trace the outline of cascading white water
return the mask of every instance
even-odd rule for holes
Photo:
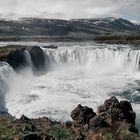
[[[92,70],[93,69],[93,65],[101,65],[102,67],[107,65],[111,66],[111,65],[115,68],[133,70],[131,71],[135,71],[139,70],[140,60],[140,50],[133,50],[129,48],[125,49],[124,48],[120,49],[116,48],[107,48],[109,47],[103,48],[85,47],[60,47],[57,49],[46,49],[42,48],[46,57],[46,67],[49,67],[50,65],[63,64],[73,64],[91,66]],[[24,53],[27,63],[27,65],[33,70],[35,69],[31,59],[30,53],[29,53],[26,49]],[[108,68],[108,70],[112,70],[110,69]]]
[[[4,113],[5,112],[6,114],[7,110],[5,107],[5,103],[6,105],[5,100],[5,94],[7,93],[8,89],[8,82],[9,78],[8,80],[9,74],[13,71],[12,67],[10,67],[7,63],[3,62],[0,62],[0,113]]]
[[[44,49],[45,52],[48,57],[50,63],[53,64],[65,64],[63,63],[70,64],[89,65],[93,68],[94,65],[98,65],[107,66],[112,65],[113,67],[122,69],[127,68],[133,70],[131,71],[139,70],[140,58],[140,50],[124,49],[103,48],[102,49],[98,48],[88,47],[74,47],[70,48],[66,47],[61,47],[55,50],[53,49]]]
[[[128,99],[133,101],[133,105],[136,111],[140,107],[140,101],[135,102],[135,99],[133,99],[133,95],[137,92],[137,97],[139,97],[139,90],[136,89],[139,87],[140,75],[139,70],[140,50],[134,50],[128,47],[124,48],[117,48],[113,46],[109,48],[105,46],[101,48],[92,46],[72,46],[68,47],[58,47],[58,49],[50,49],[42,48],[46,56],[46,64],[49,68],[46,74],[41,76],[35,76],[27,70],[19,74],[11,74],[10,90],[8,94],[6,94],[6,106],[11,114],[19,118],[23,114],[29,117],[36,117],[47,116],[54,119],[59,120],[65,121],[70,119],[70,113],[73,108],[78,104],[86,105],[90,107],[95,108],[103,103],[105,99],[109,98],[112,95],[116,95],[120,99]],[[28,60],[28,64],[32,67],[32,63],[29,55],[26,51],[26,59]],[[129,99],[127,95],[124,95],[123,91],[131,91],[131,95]]]
[[[26,49],[24,52],[24,53],[26,60],[29,66],[32,68],[33,66],[30,54],[29,53]]]

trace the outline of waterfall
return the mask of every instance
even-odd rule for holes
[[[70,47],[72,48],[65,47],[61,47],[57,49],[44,49],[44,51],[46,54],[48,59],[51,64],[64,64],[62,63],[71,64],[90,65],[96,66],[97,65],[102,64],[107,66],[111,65],[120,68],[129,68],[132,70],[139,70],[140,58],[140,50],[133,50],[128,48],[124,49],[120,49],[102,48],[103,49],[90,47],[89,48],[83,47]]]
[[[33,66],[30,54],[29,53],[26,49],[24,52],[24,54],[27,62],[27,66],[28,64],[32,69]]]
[[[5,106],[5,94],[7,93],[8,89],[8,81],[9,79],[8,78],[11,71],[13,71],[12,67],[10,67],[7,63],[3,62],[0,62],[0,113],[7,112]]]
[[[128,48],[109,48],[103,48],[85,47],[58,47],[57,49],[53,49],[41,48],[39,49],[42,49],[44,53],[37,55],[43,58],[34,60],[34,64],[30,53],[30,52],[26,50],[24,53],[27,62],[27,66],[33,70],[34,72],[38,67],[40,72],[43,72],[47,70],[52,66],[57,65],[64,65],[62,64],[70,65],[74,64],[75,65],[81,65],[86,66],[90,69],[92,69],[98,66],[110,69],[110,68],[125,69],[133,71],[138,71],[140,67],[140,50],[135,50]],[[36,62],[36,67],[35,65]]]
[[[9,91],[6,95],[6,107],[8,108],[8,112],[14,116],[19,117],[23,114],[30,117],[36,117],[47,116],[57,120],[69,120],[69,113],[75,105],[79,104],[96,107],[100,105],[105,99],[113,95],[118,96],[122,99],[127,99],[131,101],[134,97],[137,102],[139,107],[139,103],[137,100],[139,99],[139,87],[140,75],[139,71],[140,57],[140,50],[133,49],[128,46],[127,47],[117,48],[113,46],[102,46],[104,47],[96,46],[78,46],[72,46],[68,47],[64,46],[55,49],[39,47],[35,47],[32,51],[26,50],[22,56],[23,57],[25,56],[28,68],[24,70],[20,73],[13,74],[10,82]],[[40,72],[41,69],[47,70],[47,73],[37,76],[34,75],[29,69],[33,70],[36,69]],[[130,96],[127,94],[129,93],[124,91],[130,91]]]

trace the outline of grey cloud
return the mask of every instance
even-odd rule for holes
[[[137,20],[137,22],[140,18],[139,14],[140,12],[140,4],[139,0],[3,0],[5,1],[0,1],[0,13],[1,17],[11,17],[28,17],[33,16],[37,17],[56,18],[66,19],[73,18],[90,18],[95,17],[114,16],[118,16],[125,17],[132,20]]]

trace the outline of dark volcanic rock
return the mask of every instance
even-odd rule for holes
[[[96,116],[96,113],[92,110],[94,109],[89,108],[86,106],[84,107],[80,105],[79,105],[71,112],[71,116],[73,120],[75,120],[76,123],[84,124],[89,123],[89,120],[95,116]]]
[[[89,127],[92,129],[96,128],[97,127],[101,128],[104,127],[108,126],[108,124],[107,124],[102,116],[95,116],[94,118],[90,119],[89,123]]]
[[[104,105],[107,109],[111,108],[112,107],[119,107],[120,106],[119,101],[115,98],[117,97],[112,96],[114,97],[112,97],[109,99],[105,100]]]
[[[121,109],[129,111],[132,111],[133,110],[130,102],[126,101],[120,101],[120,105]]]
[[[29,51],[33,65],[34,65],[35,71],[39,71],[37,72],[42,71],[47,67],[45,67],[46,65],[45,66],[46,60],[46,59],[45,55],[43,51],[40,47],[36,46],[32,47]]]
[[[138,134],[138,130],[134,125],[130,124],[128,130],[131,132]]]
[[[24,123],[28,122],[26,123],[30,122],[30,119],[24,115],[22,115],[19,120],[21,122],[26,122]]]
[[[121,101],[119,102],[116,97],[112,97],[109,99],[105,100],[104,104],[99,107],[98,108],[97,115],[95,114],[91,108],[80,106],[82,105],[79,105],[72,111],[71,116],[74,121],[73,126],[75,128],[75,132],[82,133],[87,139],[91,140],[96,139],[94,140],[108,139],[108,136],[105,134],[110,134],[111,138],[114,139],[123,139],[127,136],[128,137],[133,136],[130,138],[134,138],[136,140],[138,139],[133,137],[137,137],[138,131],[136,127],[135,126],[135,113],[132,108],[131,103],[127,101]],[[139,140],[139,136],[138,134],[138,138]],[[123,135],[122,133],[123,131]]]
[[[113,123],[116,121],[121,120],[125,120],[129,123],[135,124],[135,120],[136,116],[135,112],[134,112],[130,103],[131,102],[125,101],[121,101],[119,102],[115,97],[111,97],[111,98],[105,101],[104,104],[104,105],[99,106],[98,109],[98,115],[104,116],[104,118],[109,125],[115,124]]]
[[[53,136],[40,134],[38,133],[32,133],[28,134],[27,133],[24,137],[23,135],[23,140],[55,140],[55,138]]]
[[[33,134],[28,134],[23,137],[23,140],[42,140],[41,136],[35,133],[31,133]]]
[[[57,140],[61,139],[74,140],[110,140],[108,139],[115,140],[124,140],[128,139],[135,140],[140,140],[140,136],[137,129],[132,122],[136,119],[127,116],[129,116],[136,113],[133,112],[133,110],[131,104],[127,101],[123,101],[119,102],[115,97],[111,97],[111,98],[105,101],[103,105],[99,107],[98,114],[96,115],[91,108],[84,106],[79,105],[72,111],[71,116],[72,117],[74,121],[72,122],[68,122],[64,123],[62,122],[52,121],[48,118],[44,117],[45,118],[31,119],[27,118],[26,116],[22,115],[20,119],[11,118],[11,119],[4,117],[0,117],[0,126],[2,126],[2,128],[0,132],[0,140],[2,139],[29,140]]]
[[[120,107],[123,113],[123,118],[126,119],[127,122],[130,123],[134,124],[135,126],[135,121],[136,115],[132,108],[131,104],[129,103],[131,102],[125,101],[120,101]]]
[[[13,52],[10,53],[7,57],[7,63],[11,65],[15,70],[18,70],[22,68],[27,66],[27,62],[24,54],[25,49],[20,49],[22,50],[17,50]]]
[[[53,49],[57,49],[58,47],[54,45],[50,45],[48,46],[43,46],[43,48]]]
[[[41,73],[46,71],[46,63],[50,64],[49,63],[49,60],[47,56],[46,56],[41,48],[37,46],[35,46],[33,47],[28,50],[26,48],[26,51],[28,51],[31,58],[32,66],[30,63],[28,59],[30,59],[25,52],[25,48],[23,48],[18,50],[12,51],[10,53],[7,57],[7,63],[8,63],[17,71],[30,65],[30,68],[31,66],[34,73],[39,73],[39,72]]]
[[[104,105],[102,105],[98,107],[98,112],[97,110],[98,114],[98,115],[103,116],[106,122],[110,125],[111,125],[115,122],[114,121],[119,119],[122,114],[121,115],[122,111],[120,109],[120,104],[118,100],[114,97],[110,97],[112,98],[105,100]]]

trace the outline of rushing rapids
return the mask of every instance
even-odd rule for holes
[[[26,50],[24,51],[24,55],[26,59],[27,64],[25,68],[18,73],[11,73],[10,78],[9,91],[4,95],[5,106],[8,110],[9,113],[19,118],[23,114],[29,117],[36,117],[47,116],[54,119],[59,120],[65,121],[70,119],[69,116],[70,111],[78,104],[86,105],[95,108],[101,104],[102,104],[105,98],[109,98],[111,95],[115,95],[120,99],[126,99],[132,102],[135,110],[139,116],[140,112],[137,110],[140,106],[140,91],[139,87],[140,83],[140,75],[139,71],[140,67],[140,50],[136,49],[132,49],[131,47],[109,46],[80,46],[76,45],[74,46],[70,46],[68,47],[64,46],[53,49],[41,47],[41,54],[44,56],[38,60],[43,64],[40,66],[35,57],[32,57],[30,51]],[[39,66],[39,71],[41,67],[44,74],[39,76],[35,76],[34,73],[35,68],[38,68],[38,64]]]

